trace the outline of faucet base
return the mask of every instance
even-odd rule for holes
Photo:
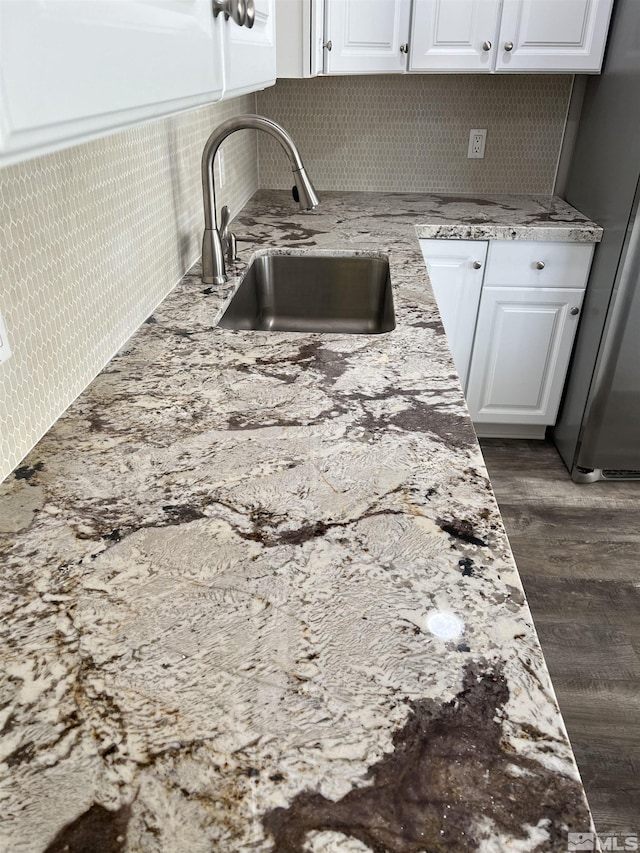
[[[218,231],[215,229],[205,229],[203,236],[202,251],[202,281],[206,284],[223,284],[227,279],[224,256],[221,240]]]
[[[203,284],[212,285],[219,285],[224,284],[228,280],[226,276],[221,277],[211,276],[207,276],[203,275],[202,280]]]

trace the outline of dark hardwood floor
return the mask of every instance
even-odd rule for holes
[[[482,450],[524,586],[599,833],[640,832],[640,483],[602,483],[574,485],[553,445],[549,442],[481,439]]]

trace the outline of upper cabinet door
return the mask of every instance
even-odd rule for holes
[[[21,0],[17,2],[0,2],[0,165],[73,144],[127,126],[221,99],[223,85],[222,60],[215,36],[224,18],[214,21],[210,0],[51,0]]]
[[[597,73],[601,67],[613,0],[504,0],[496,65],[497,71],[556,71],[582,73],[590,72]]]
[[[316,76],[323,71],[324,15],[324,3],[308,0],[275,0],[277,71],[276,78],[304,78]]]
[[[341,74],[405,72],[409,35],[410,12],[411,0],[326,0],[325,11],[325,43],[331,42],[331,49],[325,49],[325,74]]]
[[[224,85],[224,98],[231,97],[262,89],[275,83],[276,77],[275,0],[255,0],[255,21],[253,27],[239,26],[230,18],[226,23],[223,31],[225,64]]]
[[[500,6],[500,0],[414,0],[414,6],[410,45],[410,71],[491,72],[496,49]]]

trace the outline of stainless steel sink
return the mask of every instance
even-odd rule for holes
[[[219,323],[222,328],[242,330],[283,331],[377,334],[390,331],[396,328],[388,260],[380,256],[352,255],[343,256],[316,254],[293,255],[274,252],[256,257],[250,265]]]

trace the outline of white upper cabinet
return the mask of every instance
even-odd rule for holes
[[[223,30],[224,76],[224,98],[232,97],[261,89],[274,84],[276,79],[275,0],[255,0],[255,20],[252,27],[240,26],[229,20]]]
[[[402,73],[406,70],[411,4],[410,0],[325,0],[325,74]]]
[[[255,0],[255,22],[251,30],[221,13],[214,17],[212,0],[0,0],[0,166],[55,150],[131,126],[264,87],[275,82],[275,0]]]
[[[278,8],[278,76],[303,77],[327,74],[482,72],[493,73],[529,72],[598,73],[602,64],[613,0],[412,0],[331,0],[276,0]]]
[[[501,0],[414,0],[414,6],[411,33],[409,71],[419,71],[490,72],[493,68],[499,22]]]
[[[600,72],[613,0],[503,0],[503,7],[498,49],[496,59],[496,70],[530,72],[552,70],[577,73]]]
[[[317,76],[323,69],[324,13],[323,3],[309,0],[275,0],[276,18],[277,70],[276,78],[305,78]]]
[[[100,135],[105,132],[220,99],[223,88],[222,58],[215,44],[216,27],[209,0],[139,0],[135,3],[112,0],[22,0],[0,3],[0,163],[10,162]]]
[[[413,71],[488,72],[600,72],[613,0],[414,0],[409,69]]]

